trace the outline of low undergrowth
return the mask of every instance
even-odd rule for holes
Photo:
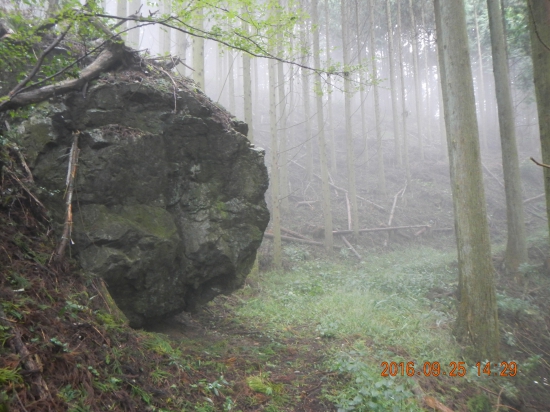
[[[511,279],[501,274],[497,277],[498,301],[503,362],[516,362],[518,374],[513,377],[487,376],[463,359],[463,350],[452,335],[457,281],[456,256],[430,247],[405,248],[370,256],[358,264],[343,255],[333,259],[312,259],[308,248],[287,247],[285,253],[292,266],[287,272],[268,271],[250,277],[242,290],[229,297],[220,296],[195,315],[169,320],[149,332],[130,329],[100,279],[79,272],[70,260],[54,263],[50,261],[55,242],[44,211],[24,187],[31,182],[13,178],[17,165],[8,150],[0,153],[2,165],[8,168],[0,182],[0,411],[103,411],[357,411],[420,411],[445,405],[455,411],[544,410],[550,402],[548,355],[550,351],[549,317],[550,283],[547,260],[548,238],[538,233],[530,239],[530,263],[521,267],[522,278]],[[464,376],[450,377],[452,364],[464,366]]]

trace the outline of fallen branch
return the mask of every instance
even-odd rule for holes
[[[76,132],[73,139],[73,143],[70,151],[68,169],[66,181],[66,214],[63,233],[60,242],[56,251],[56,260],[62,259],[65,250],[68,243],[71,238],[72,227],[73,223],[72,216],[72,198],[74,190],[74,185],[76,174],[79,154],[78,141],[79,132]]]
[[[287,236],[281,235],[281,239],[284,240],[289,241],[293,241],[298,243],[302,243],[315,245],[320,246],[324,246],[324,243],[311,240],[304,239]],[[264,235],[265,238],[272,239],[274,238],[274,234],[265,232]]]
[[[356,197],[359,199],[364,201],[372,205],[376,208],[382,211],[386,211],[387,210],[383,207],[373,202],[362,197],[357,195]],[[336,190],[340,191],[344,193],[348,193],[349,192],[345,189],[337,186],[332,183],[328,182],[329,186],[333,187]],[[306,170],[306,168],[295,161],[291,159],[291,163],[292,163],[304,170]],[[318,175],[314,173],[313,172],[313,176],[322,181],[322,178]]]
[[[494,175],[482,162],[482,166],[485,171],[495,180],[498,182],[500,186],[504,188],[504,184],[500,181],[496,175]]]
[[[361,262],[362,258],[361,256],[356,250],[350,243],[346,238],[345,236],[342,236],[342,239],[343,241],[346,245],[355,255]]]
[[[532,157],[530,157],[530,160],[534,162],[536,165],[546,168],[550,168],[550,165],[549,165],[542,163],[541,163],[537,161]]]
[[[299,243],[300,243],[308,244],[325,247],[324,243],[305,239],[298,238],[287,236],[281,236],[281,239],[287,241],[291,241]],[[274,238],[274,235],[270,233],[266,232],[265,231],[264,236],[265,238],[272,239]],[[339,249],[339,247],[337,246],[332,246],[335,248]]]
[[[299,233],[283,227],[281,227],[281,231],[282,231],[291,235],[295,237],[300,238],[306,240],[311,240],[309,239],[303,235]]]
[[[421,235],[426,232],[429,228],[430,227],[425,227],[421,229],[414,233],[414,236],[417,237]]]
[[[28,176],[26,180],[31,183],[34,183],[34,179],[31,171],[27,164],[23,155],[17,146],[13,146],[13,150],[16,154],[21,164],[25,170]]]
[[[427,228],[431,226],[428,225],[411,225],[407,226],[387,227],[372,228],[358,229],[358,233],[377,232],[391,231],[404,229],[423,228]],[[332,231],[334,235],[341,235],[352,234],[354,230],[340,230],[336,231]],[[452,230],[454,229],[449,229]]]
[[[398,197],[403,193],[404,193],[407,187],[407,183],[406,183],[404,188],[399,191],[395,194],[391,210],[390,215],[388,222],[388,227],[391,227]],[[385,248],[388,244],[389,236],[391,235],[388,235],[384,242],[384,243]]]
[[[297,202],[297,207],[302,206],[309,206],[313,211],[313,207],[312,205],[319,202],[318,200],[314,200],[312,201],[301,201]]]
[[[542,193],[542,194],[535,196],[531,198],[529,198],[523,201],[524,204],[526,204],[533,201],[537,200],[544,197],[545,195],[545,193]]]
[[[45,206],[36,198],[36,197],[23,183],[17,176],[16,174],[4,165],[2,168],[2,170],[10,175],[21,187],[45,212],[46,210]]]
[[[395,210],[397,201],[397,199],[401,193],[405,191],[407,185],[405,185],[405,187],[395,194],[391,210],[390,215],[388,222],[388,226],[391,226]]]

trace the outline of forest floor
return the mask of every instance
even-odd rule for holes
[[[382,197],[365,188],[359,195],[376,203],[360,202],[360,228],[386,226],[395,199],[393,226],[430,225],[430,229],[421,233],[419,228],[403,229],[392,234],[372,233],[349,239],[362,257],[359,261],[342,243],[334,257],[327,257],[321,247],[285,242],[284,272],[270,269],[270,241],[264,241],[261,252],[261,271],[248,277],[245,287],[233,295],[219,297],[195,314],[183,314],[145,331],[129,329],[99,280],[82,275],[70,261],[48,266],[54,239],[47,222],[41,218],[42,210],[17,181],[6,175],[2,181],[2,202],[0,206],[0,411],[290,411],[414,411],[423,410],[488,412],[498,410],[545,411],[550,403],[550,307],[549,253],[543,200],[529,202],[527,218],[531,261],[521,268],[521,278],[507,278],[501,267],[506,228],[504,196],[498,159],[486,158],[483,163],[491,172],[485,180],[495,266],[499,270],[497,282],[502,362],[507,362],[506,376],[490,376],[464,359],[464,349],[452,334],[457,274],[448,166],[439,161],[411,168],[412,180],[404,195],[393,198],[405,185],[403,173],[396,169],[387,170],[388,196]],[[293,193],[282,225],[307,236],[318,236],[321,220],[318,185],[307,184],[298,173],[293,173]],[[540,171],[528,163],[521,164],[526,199],[542,193]],[[343,193],[334,193],[335,229],[347,229],[347,207]],[[451,376],[453,366],[465,365],[465,376]],[[414,376],[406,376],[408,362],[414,362]],[[396,365],[384,377],[384,362]],[[492,372],[502,372],[499,364]]]

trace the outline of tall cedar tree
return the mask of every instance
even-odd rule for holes
[[[442,87],[450,166],[459,268],[459,298],[458,317],[455,327],[455,334],[458,340],[471,345],[469,357],[478,360],[497,360],[499,356],[499,336],[495,284],[495,272],[492,264],[490,242],[483,184],[475,101],[466,27],[464,4],[463,0],[434,0]]]

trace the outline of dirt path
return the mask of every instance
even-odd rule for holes
[[[241,324],[235,317],[216,306],[194,315],[176,318],[155,326],[151,331],[168,335],[172,339],[180,344],[185,355],[202,363],[201,371],[207,374],[206,380],[216,380],[222,375],[232,389],[232,398],[237,406],[234,410],[253,411],[267,410],[316,412],[321,411],[332,411],[336,408],[322,395],[329,390],[337,376],[326,372],[323,363],[334,342],[314,337],[306,338],[297,330],[288,330],[281,336],[269,336],[263,331]],[[253,390],[250,378],[259,377],[266,387]]]

